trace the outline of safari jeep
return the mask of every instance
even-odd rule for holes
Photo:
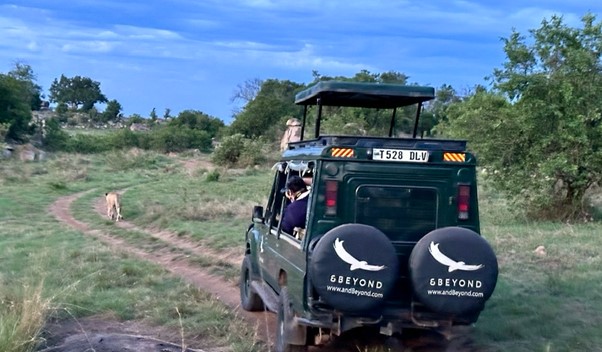
[[[276,351],[305,351],[309,345],[320,344],[351,329],[369,326],[390,337],[406,328],[446,329],[454,325],[474,323],[495,289],[498,273],[497,259],[490,245],[480,236],[475,156],[466,150],[466,141],[417,138],[418,122],[423,103],[434,98],[434,88],[404,85],[323,81],[297,94],[294,102],[304,107],[301,141],[290,143],[274,169],[273,184],[267,205],[253,208],[252,222],[246,233],[246,249],[241,271],[240,287],[242,308],[251,311],[267,309],[278,314]],[[388,136],[321,135],[322,112],[335,111],[342,107],[385,109],[391,110]],[[291,233],[282,232],[279,221],[288,201],[284,194],[285,181],[293,175],[303,176],[310,189],[305,229]],[[405,138],[396,137],[396,115],[400,112],[412,114],[413,136]],[[305,138],[310,121],[314,131],[312,139]]]

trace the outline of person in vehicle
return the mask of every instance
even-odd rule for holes
[[[309,192],[305,182],[300,176],[291,176],[286,184],[286,196],[291,202],[284,210],[281,230],[289,234],[293,234],[295,228],[305,228]]]

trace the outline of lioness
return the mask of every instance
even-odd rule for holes
[[[106,192],[105,195],[107,206],[107,216],[112,220],[118,221],[123,218],[121,214],[120,195],[115,192]]]

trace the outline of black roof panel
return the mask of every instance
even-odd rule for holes
[[[296,94],[295,100],[295,104],[300,105],[317,105],[319,98],[321,105],[328,106],[342,106],[376,108],[393,108],[411,105],[430,100],[435,98],[435,90],[431,87],[381,83],[352,82],[334,81],[322,81]]]

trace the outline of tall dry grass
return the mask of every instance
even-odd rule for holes
[[[26,352],[35,351],[38,345],[41,341],[40,333],[51,309],[51,300],[43,297],[43,281],[35,285],[30,285],[26,284],[14,292],[10,292],[5,285],[0,288],[0,351],[7,352]]]

